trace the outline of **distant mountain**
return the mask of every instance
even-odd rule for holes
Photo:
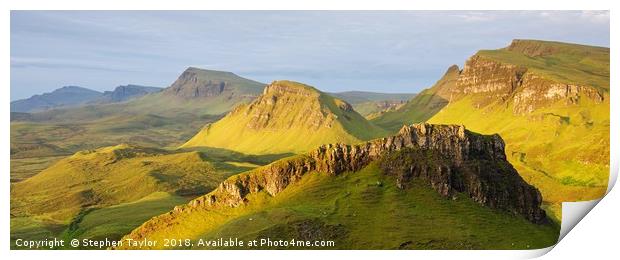
[[[341,99],[351,104],[363,103],[365,102],[378,101],[393,100],[406,101],[412,98],[417,94],[413,93],[381,93],[377,92],[355,91],[344,91],[346,92],[327,93],[333,96]]]
[[[409,93],[383,93],[359,91],[346,91],[348,92],[328,93],[331,95],[341,99],[351,104],[356,111],[367,118],[373,118],[385,112],[397,109],[404,104],[408,100],[414,97],[417,94]]]
[[[225,96],[228,98],[255,97],[261,93],[265,85],[262,83],[240,77],[233,73],[229,72],[202,69],[191,67],[184,71],[172,85],[164,90],[163,94],[186,98],[209,98],[221,96]]]
[[[505,139],[508,159],[526,180],[540,189],[544,200],[551,205],[549,209],[559,218],[559,202],[589,200],[600,197],[607,188],[609,173],[610,96],[609,48],[566,43],[532,40],[514,40],[508,47],[495,50],[481,50],[467,60],[463,69],[451,67],[443,78],[433,87],[422,92],[397,111],[386,113],[372,122],[391,131],[396,131],[404,125],[424,121],[440,124],[462,124],[474,131],[486,134],[498,133]]]
[[[102,103],[110,103],[121,102],[126,101],[130,99],[143,96],[148,94],[157,92],[162,91],[162,88],[136,85],[130,85],[122,85],[117,87],[112,91],[105,91],[102,97],[97,100],[97,102]]]
[[[263,94],[249,104],[237,107],[221,120],[206,126],[182,147],[190,147],[204,146],[230,149],[238,152],[255,154],[272,153],[304,152],[323,144],[336,142],[353,143],[373,138],[383,134],[383,130],[372,125],[359,114],[353,110],[352,106],[346,102],[321,92],[313,87],[292,81],[275,81],[265,88]]]
[[[113,91],[106,91],[102,93],[97,91],[81,87],[73,86],[68,86],[57,89],[49,93],[45,93],[40,95],[35,95],[29,98],[11,102],[11,112],[39,112],[54,109],[69,108],[93,104],[101,104],[122,102],[151,93],[160,92],[162,88],[134,85],[117,86]]]
[[[11,102],[11,112],[31,112],[42,111],[55,108],[81,105],[96,100],[101,97],[102,93],[100,92],[85,88],[76,86],[66,86],[45,94],[35,95],[29,98],[18,100]]]

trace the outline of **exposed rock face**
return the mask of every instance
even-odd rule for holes
[[[251,97],[255,97],[261,91],[264,86],[262,83],[257,82],[240,77],[230,72],[207,70],[191,67],[184,71],[172,85],[164,90],[164,94],[176,96],[189,99],[194,98],[206,98],[224,95],[228,97],[232,96]]]
[[[286,81],[276,81],[264,88],[263,94],[254,101],[250,103],[243,113],[252,118],[247,124],[248,128],[256,130],[282,127],[280,119],[286,118],[286,114],[293,116],[286,125],[301,125],[310,129],[316,130],[322,127],[330,128],[336,119],[333,113],[327,109],[322,105],[320,100],[321,92],[308,86],[297,83]],[[344,101],[340,109],[347,111],[353,111],[352,107]],[[292,108],[301,110],[293,112]]]
[[[398,187],[406,188],[406,182],[414,178],[419,178],[425,181],[443,196],[451,196],[458,192],[463,192],[475,201],[483,205],[504,210],[518,214],[535,223],[541,223],[546,221],[545,213],[540,207],[542,199],[538,190],[524,181],[506,160],[503,140],[497,135],[486,136],[470,132],[462,126],[446,125],[415,124],[403,127],[397,135],[374,140],[357,145],[332,144],[323,146],[307,154],[281,160],[249,172],[231,177],[220,184],[216,190],[192,201],[186,206],[176,208],[170,215],[163,215],[162,218],[170,218],[175,214],[201,207],[236,207],[245,203],[247,195],[264,190],[274,197],[289,185],[298,181],[306,174],[316,171],[337,175],[344,172],[360,170],[371,162],[388,158],[392,152],[405,151],[391,158],[396,160],[383,160],[382,167],[386,173],[397,176]],[[437,159],[419,158],[423,154],[430,154]]]
[[[560,83],[544,78],[524,67],[511,64],[498,62],[479,55],[474,55],[467,62],[457,81],[456,87],[452,89],[452,94],[457,97],[468,95],[474,95],[474,102],[477,107],[483,107],[493,102],[512,102],[514,114],[525,114],[559,101],[568,104],[577,104],[581,98],[587,98],[597,103],[601,103],[605,96],[594,87]],[[523,47],[523,51],[529,55],[541,55],[552,53],[552,49]],[[517,49],[521,48],[518,42],[507,49]]]
[[[224,81],[216,81],[199,77],[200,73],[200,70],[193,68],[189,68],[182,73],[179,77],[166,91],[166,93],[171,93],[178,96],[187,98],[204,97],[208,97],[220,95],[224,90],[228,83]]]

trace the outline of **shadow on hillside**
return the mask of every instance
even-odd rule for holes
[[[218,148],[202,146],[200,147],[181,148],[177,151],[199,151],[203,155],[207,157],[204,159],[219,161],[225,161],[243,163],[250,163],[258,165],[265,165],[277,160],[287,157],[293,156],[293,153],[269,154],[253,155],[255,154],[246,154],[222,148]]]

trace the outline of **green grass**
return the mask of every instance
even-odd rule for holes
[[[492,59],[497,61],[524,66],[536,74],[540,75],[558,82],[573,84],[593,86],[604,92],[609,92],[610,70],[609,48],[555,42],[528,40],[520,40],[512,47],[496,50],[487,50],[479,51],[477,55]],[[540,52],[540,55],[532,55],[530,54]]]
[[[307,151],[327,143],[354,143],[383,135],[385,131],[371,124],[356,112],[343,109],[347,104],[340,100],[320,92],[312,87],[294,82],[282,81],[278,83],[288,90],[282,92],[274,91],[266,93],[250,104],[240,106],[219,121],[205,127],[181,147],[210,147],[223,148],[248,154],[298,153]]]
[[[389,111],[378,117],[372,119],[371,122],[379,126],[392,132],[398,131],[402,126],[420,122],[425,122],[447,105],[451,97],[450,92],[456,85],[456,80],[459,74],[459,68],[456,66],[451,66],[442,78],[435,83],[433,87],[424,90],[418,94],[401,107],[393,111]]]
[[[148,235],[149,239],[158,240],[165,238],[215,239],[232,237],[247,240],[267,238],[274,240],[306,239],[315,240],[325,239],[335,241],[335,247],[327,249],[530,249],[551,246],[557,241],[559,228],[556,224],[540,225],[530,223],[522,217],[484,207],[474,202],[465,195],[460,195],[455,199],[445,199],[425,184],[415,182],[410,188],[403,190],[397,188],[393,179],[381,173],[376,164],[372,163],[360,171],[334,176],[321,173],[310,173],[272,198],[265,191],[249,195],[247,204],[236,208],[222,207],[197,210],[181,215],[173,224],[150,229]]]
[[[506,142],[506,152],[508,159],[527,182],[537,187],[541,192],[545,201],[551,203],[557,203],[565,201],[578,201],[595,199],[603,195],[606,190],[609,174],[609,99],[600,105],[583,98],[579,106],[556,103],[527,115],[514,115],[511,106],[491,105],[484,109],[475,109],[470,98],[464,98],[449,105],[429,120],[430,123],[461,124],[473,131],[485,134],[499,133]]]
[[[152,217],[166,212],[171,210],[177,205],[186,203],[189,199],[165,192],[155,192],[133,202],[117,204],[113,206],[93,210],[84,216],[79,223],[76,223],[74,230],[71,230],[71,237],[81,238],[79,239],[87,238],[95,240],[101,240],[106,238],[112,240],[117,240]]]

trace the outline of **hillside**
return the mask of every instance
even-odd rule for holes
[[[407,93],[384,93],[360,91],[345,91],[347,92],[327,93],[330,95],[343,100],[352,105],[355,111],[367,118],[375,117],[387,111],[393,110],[403,105],[407,101],[415,96],[415,94]]]
[[[464,69],[457,74],[456,82],[448,88],[443,97],[450,97],[441,110],[424,117],[414,117],[410,112],[390,119],[387,115],[376,120],[377,124],[392,130],[403,124],[418,120],[446,124],[462,124],[474,131],[486,134],[499,133],[506,140],[508,158],[526,181],[540,189],[546,202],[550,203],[551,211],[559,217],[559,202],[589,200],[600,197],[606,189],[609,172],[609,48],[604,48],[554,42],[515,40],[509,47],[493,51],[481,51],[467,60]],[[423,92],[438,92],[440,88],[436,86]]]
[[[143,96],[152,93],[160,92],[163,88],[136,85],[130,84],[128,85],[124,85],[116,87],[113,91],[105,91],[99,99],[94,102],[99,103],[114,103],[126,101],[135,98]]]
[[[251,154],[282,153],[292,152],[296,153],[308,151],[322,144],[337,142],[352,143],[370,139],[385,133],[380,129],[370,124],[347,103],[321,92],[314,88],[303,84],[289,81],[275,81],[265,88],[264,93],[251,103],[237,107],[222,119],[206,126],[197,134],[181,147],[198,147],[203,146],[229,149],[235,151]]]
[[[266,166],[228,178],[213,191],[148,221],[125,237],[139,240],[146,238],[159,241],[166,238],[214,239],[231,236],[243,239],[269,238],[273,240],[330,240],[335,242],[333,249],[507,249],[543,248],[557,242],[558,227],[548,221],[541,207],[541,196],[537,189],[527,184],[506,160],[503,141],[498,135],[484,136],[471,132],[460,126],[421,124],[403,127],[397,135],[356,145],[330,144],[304,154],[280,160]],[[192,245],[183,245],[176,248],[213,249],[195,244],[195,239]],[[125,244],[122,249],[137,249]]]
[[[96,235],[119,236],[154,215],[170,210],[173,206],[212,189],[222,180],[236,171],[221,168],[206,159],[204,154],[197,152],[187,152],[175,153],[158,149],[137,147],[123,144],[94,150],[82,151],[60,160],[32,177],[11,185],[11,237],[33,238],[46,233],[55,236],[62,235],[72,237],[82,234],[87,228],[80,225],[82,220],[100,219],[97,215],[110,211],[128,215],[122,219],[120,215],[108,220],[114,222],[111,230],[96,225],[91,228],[98,228]]]
[[[372,119],[371,122],[390,131],[395,131],[404,125],[426,121],[448,104],[451,97],[450,91],[455,85],[460,72],[459,67],[453,64],[446,72],[432,87],[423,91],[397,109],[383,113]]]
[[[44,93],[40,95],[35,95],[29,98],[13,101],[11,102],[10,111],[13,112],[29,112],[44,111],[50,109],[62,107],[68,107],[81,105],[98,99],[103,93],[96,91],[81,87],[75,86],[66,86],[48,93]]]
[[[187,68],[169,88],[137,97],[131,93],[143,92],[144,88],[136,89],[133,85],[117,87],[114,92],[102,94],[111,100],[119,100],[131,95],[131,99],[114,103],[93,101],[76,108],[61,108],[32,113],[11,113],[11,181],[18,181],[33,175],[62,156],[70,155],[78,151],[123,143],[141,146],[160,147],[176,147],[184,143],[204,125],[219,119],[236,105],[249,102],[262,92],[264,84],[240,77],[233,73]],[[222,91],[217,94],[205,90],[215,86],[223,86]],[[195,96],[181,95],[184,93],[199,93]]]

